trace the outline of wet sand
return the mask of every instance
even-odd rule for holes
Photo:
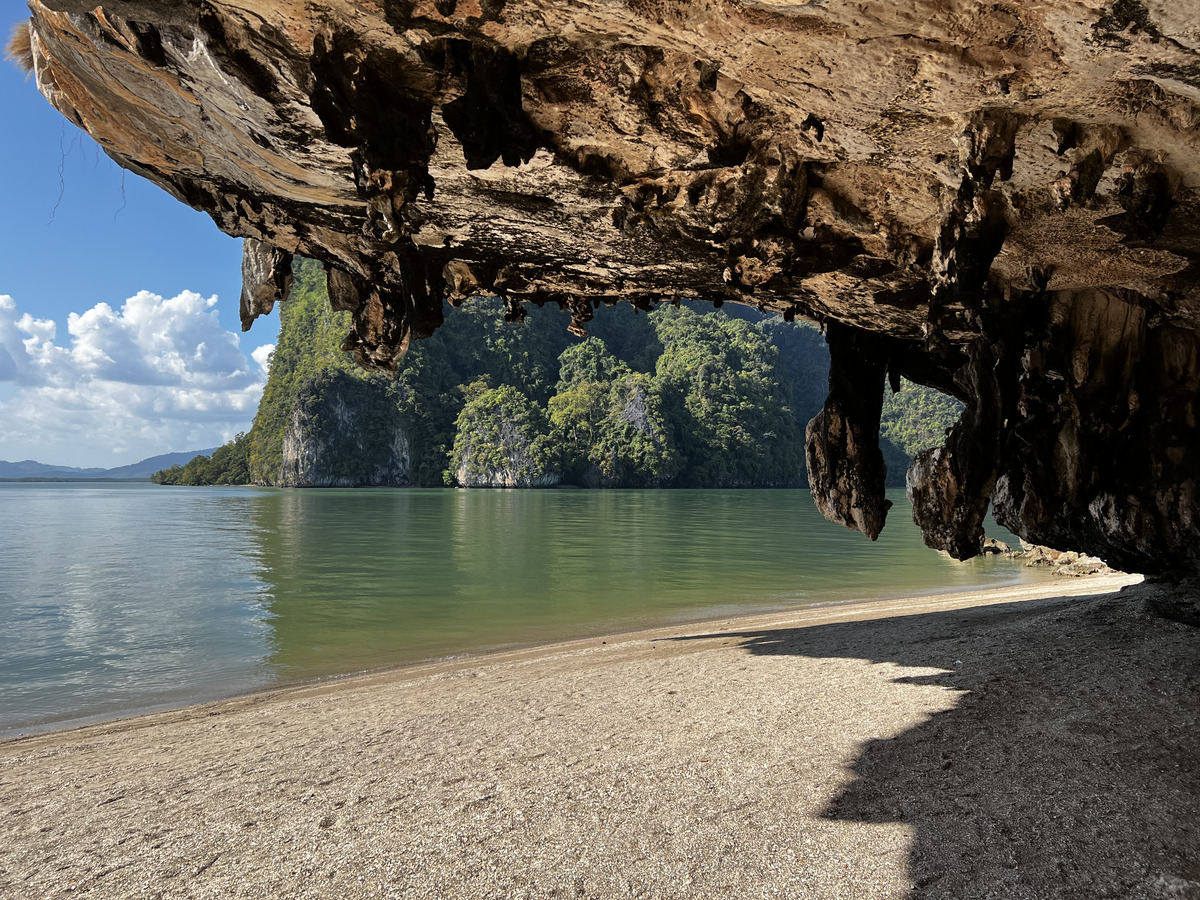
[[[1200,898],[1200,630],[1154,615],[1147,602],[1159,588],[1128,585],[1128,577],[1100,577],[990,591],[809,609],[569,643],[317,684],[0,743],[0,897],[412,897],[416,898],[805,897]]]

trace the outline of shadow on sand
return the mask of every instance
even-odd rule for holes
[[[1054,599],[862,622],[734,634],[755,654],[861,659],[942,670],[940,674],[901,678],[901,682],[937,684],[964,692],[955,707],[892,739],[868,741],[853,768],[857,779],[823,812],[830,819],[859,822],[902,822],[913,829],[915,841],[910,862],[914,898],[1200,898],[1200,630],[1152,614],[1149,604],[1163,588],[1143,584],[1106,597]]]

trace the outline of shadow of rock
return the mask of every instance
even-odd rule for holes
[[[752,653],[865,659],[941,670],[941,674],[904,680],[938,684],[964,692],[957,706],[894,738],[868,742],[854,766],[856,778],[823,812],[830,819],[859,822],[902,822],[913,829],[912,898],[1200,898],[1200,630],[1153,614],[1156,597],[1168,588],[1143,584],[1106,597],[1062,598],[871,621],[738,634]]]

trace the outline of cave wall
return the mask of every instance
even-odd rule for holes
[[[332,303],[355,314],[344,346],[364,367],[391,371],[410,343],[441,324],[441,299],[496,292],[519,320],[523,303],[560,303],[581,333],[597,304],[627,301],[643,307],[684,297],[749,304],[826,324],[839,380],[809,432],[815,496],[825,515],[874,536],[884,523],[876,393],[902,376],[956,394],[968,410],[943,447],[918,460],[908,475],[917,518],[929,543],[963,558],[977,552],[989,498],[1004,524],[1030,541],[1090,552],[1126,568],[1169,575],[1197,570],[1196,488],[1197,254],[1200,249],[1200,14],[1194,4],[1152,0],[1009,2],[930,0],[780,4],[715,0],[192,0],[188,2],[33,0],[31,40],[38,89],[68,118],[90,132],[114,159],[210,215],[224,231],[254,240],[256,295],[242,298],[245,325],[287,292],[282,277],[290,253],[326,263]]]

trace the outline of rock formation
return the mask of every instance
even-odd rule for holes
[[[457,420],[458,425],[450,460],[455,482],[462,487],[493,487],[516,488],[547,487],[559,484],[561,479],[552,454],[545,445],[547,425],[543,411],[516,388],[507,385],[494,389],[481,388],[468,401]]]
[[[1174,575],[1200,570],[1196,389],[1200,386],[1200,130],[1200,6],[1193,0],[987,0],[827,0],[782,4],[765,0],[132,0],[34,0],[29,41],[38,88],[69,119],[89,131],[118,163],[149,178],[250,244],[261,292],[244,300],[247,324],[287,287],[278,277],[288,253],[315,257],[327,265],[332,303],[355,315],[345,346],[364,367],[391,370],[409,343],[440,325],[442,299],[494,291],[520,319],[523,303],[561,303],[582,332],[596,305],[626,301],[642,306],[684,297],[747,303],[828,324],[836,377],[828,404],[809,430],[815,494],[826,516],[874,535],[883,524],[882,467],[875,453],[880,392],[903,377],[955,394],[968,408],[944,447],[916,462],[909,484],[926,541],[963,558],[979,551],[989,497],[1001,521],[1028,541],[1095,554],[1123,569]]]
[[[281,464],[275,485],[286,487],[406,486],[410,484],[410,442],[396,404],[380,403],[376,386],[342,372],[324,372],[302,385],[282,439]]]

